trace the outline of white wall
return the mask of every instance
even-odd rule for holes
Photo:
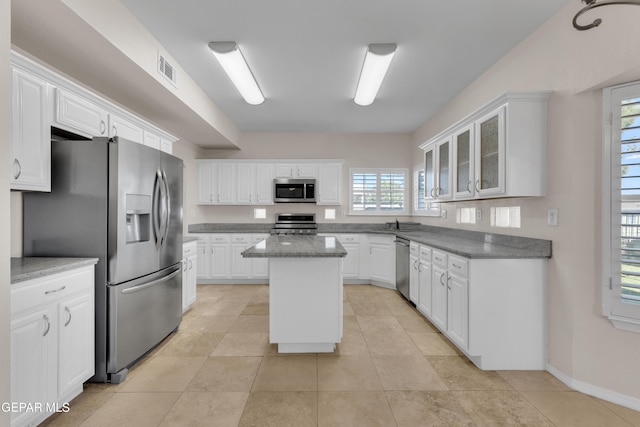
[[[478,107],[508,90],[554,90],[549,102],[548,125],[548,184],[546,197],[446,204],[448,219],[422,219],[426,223],[455,227],[455,206],[479,205],[485,214],[481,224],[465,228],[503,232],[488,226],[489,206],[520,205],[523,213],[522,228],[512,233],[553,240],[553,253],[549,270],[549,369],[573,379],[573,385],[588,393],[618,397],[619,403],[629,397],[632,404],[640,408],[640,371],[635,369],[640,351],[640,334],[616,330],[601,313],[601,208],[602,98],[600,88],[606,85],[640,78],[640,40],[627,31],[637,25],[638,8],[620,6],[596,9],[583,19],[603,18],[601,27],[584,32],[575,31],[571,24],[573,16],[579,9],[579,4],[572,2],[492,67],[414,133],[414,158],[422,155],[417,146]],[[546,226],[547,208],[559,208],[559,227]]]
[[[199,153],[200,158],[233,159],[344,159],[342,187],[342,206],[318,206],[310,204],[292,204],[267,206],[267,219],[260,222],[273,223],[275,212],[315,212],[317,222],[329,222],[324,220],[324,208],[336,208],[336,222],[386,222],[390,217],[380,217],[348,216],[348,172],[350,167],[406,167],[410,164],[413,147],[409,134],[359,134],[299,133],[245,133],[240,136],[239,144],[240,150],[205,150]],[[253,222],[253,207],[247,206],[186,206],[189,211],[189,219],[190,223],[211,222]],[[196,187],[197,178],[192,175],[193,185],[187,190],[193,193],[189,197],[190,202],[197,200]],[[344,210],[345,216],[341,215]]]
[[[10,0],[0,0],[0,101],[0,142],[0,176],[9,177],[10,153],[10,80],[9,64],[10,42],[10,31],[11,27],[10,16],[11,4]],[[0,247],[0,402],[10,402],[10,387],[9,314],[10,258],[10,240],[5,238],[1,240]],[[10,213],[9,180],[6,178],[0,182],[0,235],[8,236],[10,232]],[[10,414],[0,411],[0,425],[10,425]]]

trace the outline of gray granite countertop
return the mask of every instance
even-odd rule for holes
[[[92,265],[98,263],[98,258],[60,258],[38,257],[26,257],[22,258],[11,258],[11,284],[17,283],[82,267]]]
[[[271,235],[265,240],[247,249],[241,253],[243,257],[252,258],[310,258],[345,257],[348,253],[335,237],[307,236],[291,236]]]
[[[550,258],[552,254],[552,242],[548,240],[499,234],[431,226],[412,223],[400,222],[400,229],[395,228],[395,223],[318,223],[318,233],[327,234],[367,233],[396,235],[407,239],[469,258]],[[189,226],[189,233],[268,233],[274,224],[252,223],[245,224],[239,223],[207,224],[194,224]]]
[[[198,240],[198,237],[196,236],[184,235],[183,238],[183,244]]]

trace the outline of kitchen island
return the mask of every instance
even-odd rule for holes
[[[278,345],[278,353],[333,352],[342,337],[343,294],[342,259],[348,253],[334,237],[273,235],[242,252],[242,256],[248,258],[269,258],[269,306],[270,342]]]

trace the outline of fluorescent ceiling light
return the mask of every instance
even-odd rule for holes
[[[247,103],[254,105],[258,105],[264,102],[265,99],[236,42],[210,42],[208,45],[213,54]]]
[[[370,105],[374,100],[385,76],[389,67],[397,46],[396,44],[372,44],[368,47],[355,95],[354,102],[359,105],[364,106]]]

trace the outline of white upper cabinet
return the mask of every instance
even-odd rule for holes
[[[475,185],[474,181],[475,177],[474,166],[475,162],[474,153],[474,126],[469,126],[453,134],[453,158],[455,162],[453,166],[454,199],[462,199],[474,197],[475,193]]]
[[[546,159],[547,129],[546,124],[548,91],[531,92],[509,92],[489,103],[421,145],[425,158],[425,170],[426,198],[434,200],[461,200],[475,198],[542,196],[546,194]],[[450,156],[448,169],[441,162],[446,161],[444,141],[450,141],[448,152]],[[442,183],[442,179],[449,179],[451,184],[448,188]]]
[[[442,201],[452,199],[452,150],[451,137],[440,140],[425,150],[425,198],[429,200],[435,200]]]
[[[50,103],[50,86],[46,81],[26,71],[16,67],[12,67],[12,93],[11,140],[11,190],[22,190],[50,191],[51,187],[50,165],[51,153],[51,116],[49,107]]]
[[[317,204],[322,205],[341,205],[342,174],[342,163],[320,163],[318,166],[318,181],[316,187],[316,196]]]
[[[272,164],[237,163],[236,168],[236,204],[247,204],[262,205],[273,204],[273,187],[274,169]]]
[[[314,163],[280,163],[276,165],[276,178],[317,178],[317,165]]]
[[[114,114],[109,114],[109,137],[118,137],[142,144],[145,144],[144,132],[142,128],[131,122]],[[159,148],[159,143],[158,146],[153,148]]]
[[[143,141],[144,145],[160,150],[161,148],[161,137],[153,133],[148,131],[144,131],[143,134]]]
[[[317,205],[340,205],[342,189],[342,160],[323,160],[313,164],[309,161],[297,163],[278,163],[266,161],[262,159],[248,160],[243,159],[234,161],[210,159],[201,159],[197,161],[198,177],[198,204],[253,205],[274,205],[274,178],[279,177],[278,170],[282,173],[292,174],[298,178],[308,178],[307,174],[313,174],[313,178],[317,178],[316,193]]]
[[[57,127],[83,136],[89,138],[96,136],[107,136],[109,131],[108,126],[108,112],[96,104],[65,89],[56,88],[56,98],[53,123]]]

